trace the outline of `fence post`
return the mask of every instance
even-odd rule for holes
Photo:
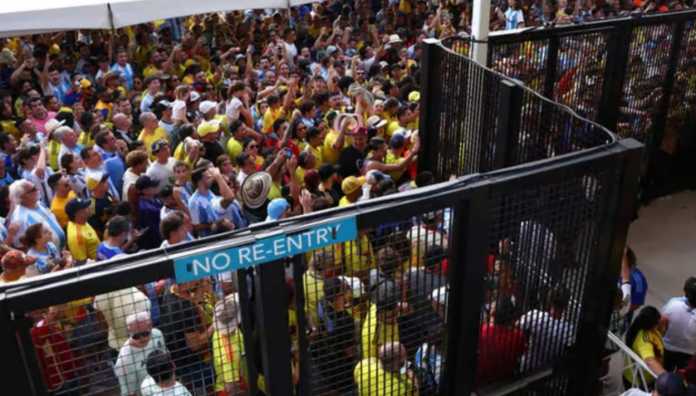
[[[28,368],[34,366],[25,359],[21,359],[29,353],[34,353],[33,348],[28,351],[24,351],[20,346],[20,338],[17,333],[17,321],[13,320],[12,315],[7,306],[5,293],[0,293],[0,347],[4,354],[9,360],[14,359],[22,363],[16,364],[8,364],[4,370],[1,378],[3,383],[7,384],[11,384],[12,394],[23,395],[40,395],[45,394],[45,387],[35,387],[35,381],[40,384],[41,382],[42,374],[37,367],[33,367],[38,370],[33,373]],[[34,354],[34,363],[36,359]]]
[[[551,35],[548,46],[548,55],[547,59],[544,86],[543,91],[543,95],[550,99],[553,99],[553,92],[556,81],[558,58],[559,44],[560,38],[556,35]]]
[[[423,43],[422,59],[420,72],[421,80],[420,88],[421,94],[421,105],[419,123],[419,136],[421,148],[418,167],[422,170],[432,170],[438,180],[442,180],[450,175],[439,174],[437,165],[437,148],[440,137],[440,113],[442,98],[442,74],[441,64],[442,52],[439,41],[434,39],[425,39]]]
[[[295,289],[295,300],[297,319],[297,330],[298,334],[300,382],[298,395],[304,396],[308,396],[312,394],[312,382],[311,378],[312,368],[311,356],[309,352],[309,341],[307,335],[308,326],[305,311],[305,304],[304,275],[307,269],[306,257],[303,253],[292,257],[293,267],[293,274]]]
[[[586,283],[592,286],[592,292],[585,294],[582,304],[582,310],[576,341],[577,353],[571,367],[571,388],[577,396],[595,394],[600,372],[601,360],[615,299],[620,272],[621,262],[629,226],[635,215],[640,174],[643,145],[633,139],[627,139],[619,142],[622,152],[616,155],[616,168],[620,174],[619,182],[615,184],[610,179],[609,186],[602,186],[612,190],[607,196],[603,218],[597,232],[606,233],[606,238],[601,238],[597,251],[594,269]]]
[[[498,103],[496,136],[495,141],[494,171],[514,164],[515,157],[514,155],[519,131],[522,108],[522,89],[516,84],[509,80],[503,79],[500,83],[500,102]]]
[[[238,291],[242,321],[241,323],[244,336],[244,342],[245,358],[247,366],[247,380],[249,388],[249,394],[253,395],[257,394],[258,390],[257,382],[258,376],[256,361],[256,344],[253,336],[255,329],[259,326],[255,324],[254,315],[251,304],[251,292],[248,281],[249,277],[254,278],[253,269],[242,269],[237,271],[238,279]]]
[[[288,293],[285,281],[284,260],[281,260],[256,267],[256,273],[255,280],[257,293],[256,300],[258,330],[260,335],[262,357],[267,393],[271,395],[281,395],[293,393],[291,366],[290,338],[288,330]]]
[[[472,191],[469,200],[458,202],[454,209],[453,233],[450,237],[450,249],[448,277],[449,287],[447,314],[447,341],[446,350],[447,361],[444,372],[442,395],[470,395],[474,389],[477,361],[481,309],[484,301],[484,288],[485,262],[488,249],[488,235],[490,214],[488,196],[489,190],[488,185],[483,185]]]
[[[607,59],[603,78],[602,95],[600,102],[600,107],[598,113],[598,123],[615,132],[618,119],[620,105],[623,95],[623,88],[628,62],[632,32],[632,21],[622,21],[617,23],[608,43],[607,54]]]

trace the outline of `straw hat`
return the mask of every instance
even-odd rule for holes
[[[229,334],[235,331],[240,326],[241,318],[239,307],[239,300],[237,292],[231,294],[227,295],[223,301],[218,301],[215,307],[214,320],[214,324],[215,330],[225,334]]]
[[[272,178],[270,174],[261,170],[260,172],[256,172],[248,176],[244,181],[241,187],[241,198],[244,205],[251,209],[255,209],[261,207],[266,202],[268,194],[271,188]]]

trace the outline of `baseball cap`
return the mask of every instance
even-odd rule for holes
[[[74,220],[75,216],[78,211],[91,207],[91,200],[87,199],[74,198],[67,203],[65,209],[67,215],[70,220]]]
[[[203,137],[213,133],[217,133],[220,128],[220,122],[217,120],[212,120],[208,121],[205,121],[200,124],[197,129],[197,132],[200,137]]]
[[[93,173],[89,173],[86,178],[86,185],[89,190],[93,190],[95,188],[101,183],[108,179],[108,174],[100,172],[95,172]]]
[[[156,141],[151,145],[151,152],[154,154],[159,152],[164,146],[168,146],[169,144],[167,140],[163,139],[160,139]]]
[[[354,192],[363,186],[365,182],[365,178],[361,177],[349,176],[342,181],[341,188],[344,194],[348,195]]]
[[[390,141],[390,147],[395,149],[403,147],[405,143],[405,137],[403,134],[399,133],[394,133],[391,138]]]
[[[192,91],[190,94],[190,101],[193,102],[194,102],[200,99],[200,94],[197,92],[196,91]]]
[[[682,377],[675,373],[671,372],[664,372],[658,376],[655,382],[655,388],[660,396],[694,396],[694,389],[687,388],[687,385]]]
[[[35,259],[27,255],[23,252],[19,250],[11,250],[3,256],[1,261],[2,267],[6,270],[16,270],[33,263]]]
[[[290,206],[286,199],[282,198],[277,198],[272,200],[271,200],[268,206],[267,211],[267,221],[277,220],[281,218],[283,214]]]
[[[137,190],[141,191],[147,188],[159,186],[159,182],[146,175],[140,175],[136,181],[135,186]]]
[[[202,101],[199,105],[199,111],[204,114],[206,114],[212,110],[217,108],[218,104],[217,102],[211,101],[205,100],[207,101]]]
[[[80,83],[80,88],[85,89],[90,88],[92,85],[91,81],[85,78],[84,78],[80,80],[79,85]]]
[[[416,103],[420,101],[420,99],[421,95],[419,91],[413,91],[409,93],[408,97],[408,101],[411,102]]]

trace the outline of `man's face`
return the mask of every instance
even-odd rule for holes
[[[111,152],[115,151],[116,147],[116,140],[113,134],[109,133],[106,137],[104,143],[102,147],[106,150]]]
[[[67,131],[63,134],[63,138],[62,140],[64,145],[68,147],[74,147],[77,142],[78,137],[76,132],[72,130],[68,131]]]
[[[149,91],[152,93],[154,93],[159,92],[161,85],[160,80],[158,79],[153,79],[148,86]]]
[[[42,119],[46,117],[47,116],[47,112],[42,102],[40,101],[33,101],[30,105],[30,107],[31,113],[34,118]]]
[[[60,81],[60,73],[56,70],[52,70],[48,75],[50,83],[54,85],[58,85]]]
[[[125,66],[128,60],[128,57],[126,52],[119,52],[117,56],[117,61],[119,65],[124,66]]]
[[[353,138],[353,144],[354,148],[360,151],[364,151],[367,145],[367,136],[363,135],[355,135]]]
[[[96,168],[102,165],[102,160],[100,154],[93,150],[91,150],[88,158],[87,165],[91,168]]]
[[[130,101],[126,100],[121,100],[119,103],[119,109],[122,113],[130,116],[132,113],[132,107]]]
[[[132,323],[128,328],[129,335],[131,340],[133,344],[141,348],[146,346],[149,342],[151,337],[152,325],[150,321],[144,321],[140,322]]]
[[[165,145],[160,148],[156,155],[158,159],[162,162],[166,162],[168,159],[170,155],[170,149],[169,145]]]

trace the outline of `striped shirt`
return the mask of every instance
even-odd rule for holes
[[[35,267],[39,273],[44,274],[50,272],[56,261],[61,258],[60,252],[56,246],[53,242],[48,242],[46,247],[46,251],[44,252],[39,251],[34,248],[28,249],[27,255],[36,258]]]
[[[28,208],[20,205],[16,207],[10,216],[9,223],[17,223],[20,227],[12,243],[15,247],[20,246],[19,237],[25,234],[27,228],[33,224],[42,223],[50,230],[53,236],[52,241],[56,246],[61,247],[65,246],[65,234],[53,213],[38,201],[36,208]]]
[[[221,206],[219,202],[222,198],[209,191],[204,195],[197,191],[196,190],[189,200],[188,205],[192,223],[193,225],[204,224],[213,224],[222,218],[224,211],[220,210]]]

